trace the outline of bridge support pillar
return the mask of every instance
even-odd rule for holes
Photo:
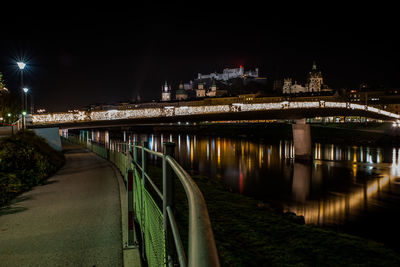
[[[306,119],[304,118],[305,119],[300,119],[296,120],[296,124],[292,125],[293,138],[295,151],[295,158],[301,160],[306,161],[310,161],[311,159],[311,138],[310,125],[306,123]]]

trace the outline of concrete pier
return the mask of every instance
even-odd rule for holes
[[[306,123],[306,119],[304,118],[305,119],[300,119],[296,120],[296,124],[292,124],[293,138],[295,150],[295,158],[301,160],[307,161],[311,160],[311,138],[310,125]]]

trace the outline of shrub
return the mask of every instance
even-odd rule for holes
[[[50,147],[44,139],[38,136],[33,131],[25,131],[11,137],[0,139],[0,206],[5,204],[15,196],[23,192],[40,183],[54,173],[64,164],[65,160],[64,155]]]

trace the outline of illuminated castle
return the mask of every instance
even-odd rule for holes
[[[235,78],[244,78],[248,77],[257,78],[259,77],[258,71],[259,72],[257,67],[254,71],[248,70],[250,71],[245,71],[243,66],[241,64],[239,68],[227,69],[229,68],[223,69],[223,73],[212,73],[204,75],[200,73],[198,73],[198,78],[196,79],[211,79],[227,81],[227,80]]]

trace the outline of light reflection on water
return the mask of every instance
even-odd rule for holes
[[[397,186],[396,178],[400,177],[400,149],[394,148],[386,149],[369,147],[343,146],[315,143],[312,150],[314,159],[312,163],[305,164],[294,161],[294,148],[291,140],[282,140],[278,143],[273,143],[218,137],[204,137],[181,134],[177,135],[165,134],[161,135],[149,134],[128,134],[127,139],[140,142],[144,140],[149,141],[150,148],[157,151],[162,151],[162,143],[166,141],[175,142],[176,146],[175,154],[178,161],[186,170],[201,174],[222,181],[230,191],[251,196],[263,201],[279,203],[285,211],[291,211],[304,216],[306,223],[319,224],[344,224],[356,219],[367,211],[379,207],[379,203],[387,194],[400,193],[400,186]],[[89,135],[98,142],[108,141],[109,135],[94,131]],[[395,200],[400,206],[400,198]]]

